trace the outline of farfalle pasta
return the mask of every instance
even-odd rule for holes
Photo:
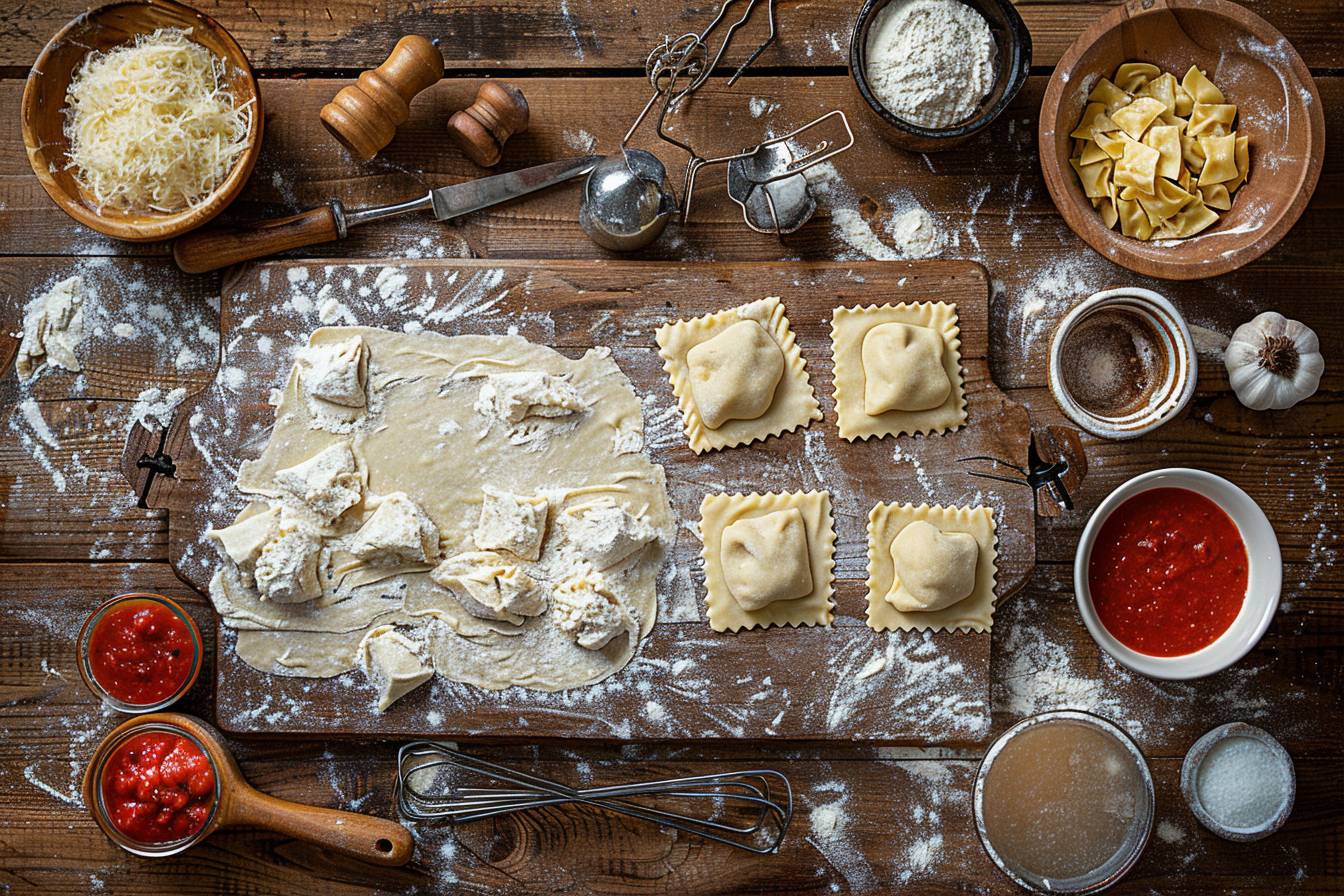
[[[1093,87],[1078,125],[1071,133],[1075,148],[1071,161],[1084,192],[1108,228],[1118,227],[1124,235],[1138,239],[1178,239],[1192,236],[1215,224],[1221,212],[1230,211],[1234,196],[1249,174],[1249,138],[1236,131],[1237,110],[1199,68],[1193,65],[1181,80],[1149,63],[1127,62],[1118,67],[1112,79],[1102,79]]]

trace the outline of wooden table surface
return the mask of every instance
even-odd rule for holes
[[[997,382],[1042,419],[1060,419],[1045,389],[1044,356],[1052,325],[1075,301],[1110,285],[1155,286],[1178,302],[1205,347],[1260,310],[1277,309],[1317,329],[1328,361],[1319,393],[1288,413],[1250,413],[1233,398],[1215,347],[1201,353],[1199,391],[1183,417],[1135,443],[1087,443],[1092,466],[1076,513],[1039,527],[1036,578],[994,621],[994,732],[1031,713],[1058,707],[1090,708],[1124,724],[1150,757],[1158,792],[1158,827],[1146,855],[1115,893],[1324,893],[1344,890],[1344,582],[1338,537],[1344,472],[1344,314],[1340,314],[1344,219],[1344,45],[1336,0],[1257,0],[1249,5],[1289,36],[1317,76],[1329,129],[1324,170],[1311,207],[1281,245],[1243,270],[1205,283],[1161,284],[1133,276],[1096,256],[1063,226],[1042,186],[1033,145],[1037,108],[1051,65],[1105,4],[1060,0],[1020,4],[1035,41],[1035,72],[1011,111],[970,145],[938,156],[907,155],[883,143],[860,108],[842,65],[855,1],[780,0],[780,40],[732,90],[711,81],[681,128],[708,152],[746,147],[838,106],[850,112],[858,141],[826,183],[817,219],[782,244],[747,231],[717,184],[706,183],[693,225],[671,231],[641,257],[653,259],[857,259],[892,254],[879,236],[887,219],[918,201],[933,214],[948,243],[945,256],[980,260],[996,282],[991,318]],[[210,607],[176,580],[168,566],[165,518],[137,508],[117,468],[136,397],[147,387],[201,389],[214,377],[219,277],[178,274],[162,245],[120,244],[78,227],[50,203],[29,170],[16,125],[23,77],[45,40],[82,7],[78,0],[7,3],[0,21],[0,221],[0,332],[16,332],[26,303],[51,282],[79,272],[96,291],[104,328],[85,343],[83,376],[51,373],[22,386],[8,373],[0,382],[0,886],[8,893],[478,893],[1010,892],[973,835],[968,794],[976,753],[833,747],[745,739],[739,744],[496,746],[481,751],[574,782],[765,763],[789,774],[798,809],[782,854],[762,858],[587,811],[556,810],[451,828],[421,827],[416,863],[396,872],[374,871],[267,832],[228,831],[175,860],[143,861],[121,853],[94,827],[77,794],[79,775],[98,738],[118,721],[85,691],[75,667],[74,636],[88,608],[115,592],[146,589],[185,598],[203,624]],[[452,5],[364,0],[218,0],[207,9],[235,34],[259,70],[268,118],[265,151],[234,218],[295,211],[337,195],[349,206],[408,198],[421,188],[481,175],[442,138],[448,113],[467,104],[483,75],[506,76],[526,91],[534,126],[506,147],[505,168],[597,148],[609,151],[645,98],[641,61],[656,40],[700,26],[714,5],[628,4],[605,0],[463,0]],[[1284,547],[1284,603],[1260,647],[1230,671],[1196,683],[1164,684],[1131,675],[1100,654],[1078,619],[1071,588],[1072,550],[1088,512],[1118,483],[1144,470],[1173,465],[1198,466],[1235,480],[1266,509]],[[1253,846],[1220,842],[1197,825],[1176,791],[1181,755],[1204,730],[1236,718],[1262,725],[1282,740],[1297,762],[1298,803],[1284,831]],[[596,257],[576,223],[574,185],[444,226],[414,217],[369,226],[305,257]],[[353,164],[316,123],[319,106],[408,31],[441,38],[449,75],[415,103],[412,120],[374,163]],[[394,742],[235,741],[244,771],[258,787],[285,798],[390,815]],[[213,694],[200,684],[183,708],[210,718]]]

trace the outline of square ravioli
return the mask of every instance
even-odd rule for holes
[[[702,499],[700,531],[703,542],[707,612],[711,628],[720,632],[772,626],[829,625],[833,618],[833,581],[835,534],[829,495],[826,491],[775,494],[711,494]]]
[[[834,390],[840,437],[849,440],[950,431],[964,424],[967,417],[956,304],[939,302],[841,308],[833,311],[832,332],[834,370]]]
[[[823,417],[800,352],[778,296],[767,298],[697,318],[665,324],[656,331],[656,339],[680,409],[690,449],[699,453],[747,444],[802,427]]]
[[[928,630],[988,632],[991,628],[995,598],[996,568],[996,526],[992,509],[983,505],[971,508],[879,503],[870,511],[868,527],[868,625],[875,630]]]

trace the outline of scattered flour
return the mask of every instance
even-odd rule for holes
[[[59,281],[32,299],[25,308],[22,329],[22,337],[15,361],[15,367],[20,379],[28,379],[39,373],[44,367],[78,372],[82,369],[77,355],[84,337],[84,280],[77,275]]]
[[[753,118],[760,118],[765,115],[769,115],[780,108],[780,103],[759,97],[754,96],[750,98],[748,106],[749,111]]]
[[[141,392],[131,410],[131,422],[140,424],[146,429],[166,429],[170,426],[176,410],[185,400],[187,393],[184,387],[175,388],[165,394],[162,389],[154,386]]]
[[[923,207],[915,206],[895,216],[888,221],[886,228],[888,234],[895,242],[897,250],[903,256],[913,258],[926,258],[937,254],[941,251],[946,240],[945,236],[938,228],[931,215]]]
[[[1156,833],[1158,837],[1163,843],[1174,844],[1183,842],[1187,836],[1184,830],[1168,820],[1164,820],[1159,822],[1156,828]]]
[[[565,129],[562,134],[563,140],[570,149],[583,154],[589,154],[595,151],[597,144],[597,138],[588,131],[581,129]]]

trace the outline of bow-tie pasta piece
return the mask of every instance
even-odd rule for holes
[[[723,532],[720,555],[725,583],[733,599],[746,611],[758,610],[776,601],[785,601],[804,597],[813,590],[805,524],[799,510],[794,506],[758,517],[741,519],[728,526]]]
[[[279,524],[282,508],[278,505],[268,507],[259,503],[251,505],[241,518],[231,525],[220,529],[210,528],[206,534],[216,545],[223,558],[231,562],[237,568],[243,582],[250,586],[255,584],[253,573],[262,548],[271,540]]]
[[[747,444],[802,427],[823,416],[810,383],[802,355],[778,297],[771,297],[698,318],[667,323],[656,332],[656,339],[680,409],[690,448],[698,453]]]
[[[864,411],[874,417],[889,411],[917,411],[934,409],[945,403],[951,393],[952,385],[943,366],[944,343],[942,335],[930,328],[898,323],[888,323],[872,327],[864,337],[861,356],[865,382],[864,393]]]
[[[828,492],[809,492],[801,493],[735,495],[713,494],[702,499],[700,530],[704,546],[707,615],[712,629],[720,632],[772,626],[829,625],[833,617],[833,578],[835,533]]]
[[[884,599],[898,610],[907,613],[941,610],[969,597],[974,588],[979,549],[974,537],[964,532],[944,532],[924,520],[916,520],[905,527],[894,539],[890,548],[895,574],[891,587]]]
[[[563,378],[537,371],[523,371],[486,375],[474,407],[483,417],[506,424],[520,424],[530,417],[549,418],[563,417],[585,410],[588,404],[577,389]]]
[[[943,302],[842,308],[833,311],[832,325],[835,395],[840,436],[850,440],[896,435],[941,432],[957,429],[966,421],[966,404],[960,358],[960,341],[956,305]]]
[[[706,427],[716,431],[728,420],[755,420],[767,412],[773,401],[776,388],[784,371],[784,357],[779,347],[756,321],[744,320],[730,326],[719,334],[691,348],[686,358],[695,405]]]
[[[589,650],[600,650],[619,635],[626,634],[632,638],[638,637],[638,627],[621,601],[610,589],[601,574],[591,573],[562,582],[553,592],[553,620],[560,629],[571,636],[579,646]]]
[[[995,520],[991,509],[982,505],[974,508],[880,503],[870,511],[868,527],[868,625],[876,630],[958,630],[984,632],[991,629],[995,595],[996,557]]]
[[[656,531],[643,520],[631,514],[612,499],[603,497],[586,504],[566,509],[558,521],[563,537],[562,550],[600,571],[612,568],[634,556],[658,537]]]
[[[277,524],[271,536],[260,549],[256,558],[253,573],[258,592],[263,599],[281,603],[303,603],[317,598],[322,592],[318,571],[322,548],[321,534],[307,521],[290,515],[282,510]]]

